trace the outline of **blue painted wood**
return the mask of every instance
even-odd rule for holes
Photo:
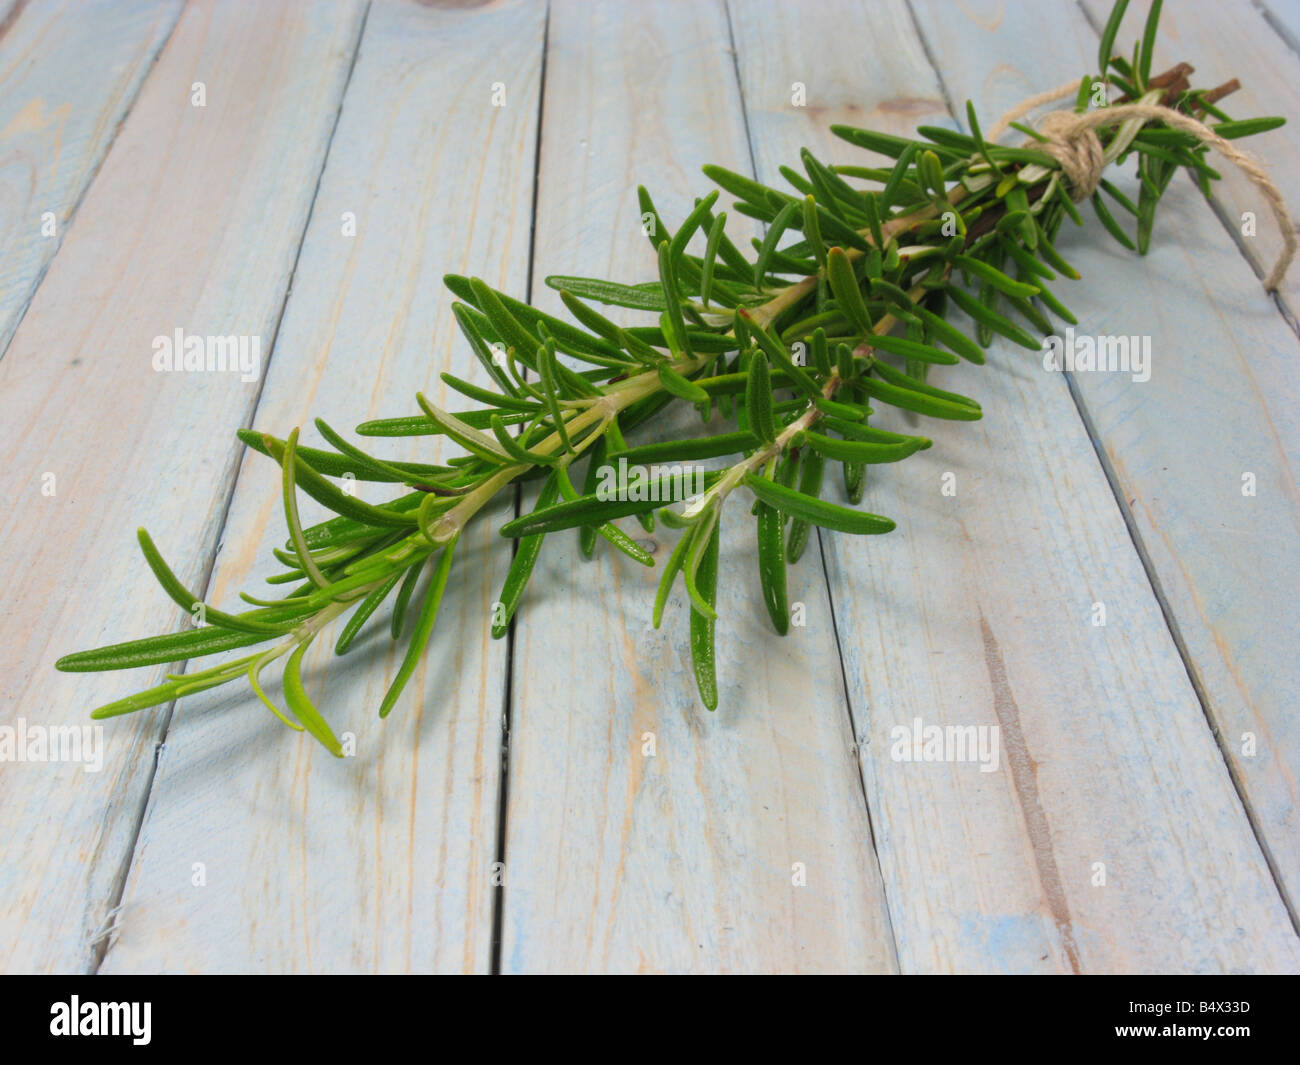
[[[428,653],[387,720],[376,713],[408,644],[389,639],[387,610],[375,617],[345,658],[332,655],[340,626],[328,627],[305,661],[306,688],[350,753],[344,763],[273,718],[241,683],[179,704],[123,899],[122,932],[103,964],[106,972],[389,971],[485,972],[490,965],[507,642],[489,639],[490,611],[510,563],[511,545],[496,533],[510,502],[508,493],[462,536]],[[468,271],[515,293],[526,283],[545,6],[535,0],[462,9],[379,3],[371,8],[318,191],[254,425],[281,436],[302,425],[304,443],[325,447],[311,421],[317,415],[350,438],[354,423],[416,410],[415,391],[457,408],[438,372],[479,379],[482,371],[455,326],[442,274]],[[286,540],[275,466],[260,454],[245,455],[209,594],[216,603],[236,603],[239,589],[269,595],[262,579],[283,568],[270,554]],[[358,442],[387,456],[437,462],[438,439]],[[374,503],[398,494],[389,486],[357,483],[358,497]],[[209,885],[197,891],[186,871],[194,860],[206,863]],[[278,669],[269,669],[267,692],[279,699]],[[304,522],[325,517],[304,498]],[[504,86],[503,106],[494,105],[494,82]]]
[[[47,2],[0,10],[0,135],[0,357],[5,349],[42,276],[60,246],[78,204],[97,171],[158,52],[170,34],[182,6],[179,0],[98,0],[94,2]]]
[[[163,374],[153,371],[153,340],[180,326],[195,334],[261,336],[270,348],[360,28],[363,6],[189,6],[137,99],[0,365],[0,487],[12,504],[0,510],[0,602],[24,607],[0,614],[6,688],[0,723],[87,727],[90,709],[160,681],[162,668],[111,674],[59,674],[52,665],[63,653],[188,624],[160,592],[142,560],[131,529],[146,523],[186,584],[202,584],[220,532],[238,454],[230,431],[250,417],[259,384],[222,373]],[[92,970],[105,943],[101,936],[136,835],[166,710],[101,726],[104,762],[98,773],[69,762],[8,764],[0,774],[0,833],[7,857],[0,864],[0,970]],[[208,92],[204,110],[190,104],[196,69],[202,69]]]
[[[660,633],[645,626],[655,575],[608,556],[578,561],[573,537],[548,545],[517,629],[506,871],[494,870],[506,645],[488,642],[485,622],[507,558],[491,517],[478,529],[476,578],[450,592],[443,617],[452,622],[402,709],[382,727],[369,713],[393,666],[374,645],[309,671],[309,690],[359,742],[356,762],[332,765],[236,690],[182,707],[149,789],[158,716],[110,726],[105,773],[11,765],[0,778],[0,832],[10,842],[0,881],[0,968],[91,968],[146,797],[149,801],[105,969],[485,970],[496,886],[504,874],[504,970],[1270,971],[1300,969],[1296,938],[1266,858],[1289,893],[1300,879],[1295,803],[1297,671],[1296,341],[1205,204],[1181,181],[1170,193],[1150,258],[1137,261],[1094,230],[1061,242],[1088,279],[1062,291],[1087,329],[1152,337],[1152,380],[1079,373],[1071,391],[1029,353],[995,344],[988,367],[941,369],[935,379],[984,401],[983,423],[925,427],[936,447],[895,470],[873,471],[867,506],[901,520],[889,538],[824,537],[790,575],[808,625],[779,641],[749,585],[723,586],[722,709],[708,716],[695,705],[678,600]],[[362,9],[189,7],[110,151],[107,146],[169,24],[135,6],[76,81],[27,62],[17,42],[42,25],[71,57],[96,37],[61,5],[28,7],[0,43],[26,94],[0,92],[0,144],[16,144],[63,216],[90,190],[0,369],[0,468],[18,471],[0,527],[0,601],[47,602],[50,565],[74,556],[77,599],[50,601],[24,632],[1,620],[6,675],[21,679],[4,721],[82,722],[85,709],[138,686],[138,676],[54,676],[56,654],[168,621],[122,529],[144,518],[188,580],[200,581],[222,530],[212,597],[227,604],[281,538],[273,470],[250,457],[226,516],[234,452],[191,453],[245,418],[254,395],[206,381],[164,392],[138,368],[137,349],[176,323],[239,320],[278,338],[256,421],[276,431],[320,413],[337,426],[403,410],[444,364],[470,377],[437,277],[468,270],[521,294],[526,276],[544,9],[525,1],[465,11],[376,3],[350,74]],[[696,165],[717,160],[775,182],[803,143],[838,162],[862,157],[826,134],[832,120],[907,132],[971,95],[986,116],[1092,66],[1095,32],[1073,5],[749,1],[661,3],[557,4],[552,12],[532,273],[612,271],[634,281],[653,272],[635,208],[635,182],[648,179],[670,219],[708,187]],[[1239,104],[1295,111],[1293,55],[1256,9],[1196,5],[1170,12],[1171,37],[1213,81],[1220,57],[1259,44]],[[997,765],[903,761],[899,744],[917,720],[997,734]],[[0,300],[0,331],[54,253],[25,230],[35,199],[20,200]],[[734,505],[724,548],[743,569],[754,560],[747,515]],[[1271,134],[1284,188],[1294,189],[1295,130]],[[190,72],[203,66],[214,102],[203,116],[187,110]],[[56,412],[77,402],[78,423],[55,447],[40,443]],[[95,363],[56,373],[48,353],[93,350]],[[573,647],[601,665],[591,677],[572,673]],[[60,495],[38,495],[43,470],[58,472]],[[1245,202],[1229,184],[1218,201],[1228,216]],[[733,38],[751,145],[728,53]],[[1049,41],[1057,64],[1025,63]],[[357,213],[357,237],[340,233],[344,211]],[[1294,12],[1268,0],[1283,31]],[[141,174],[163,176],[142,201]]]

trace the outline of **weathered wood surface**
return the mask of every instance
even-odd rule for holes
[[[171,32],[182,6],[179,0],[104,0],[92,3],[52,0],[34,4],[0,3],[0,355],[4,351],[42,275],[60,245],[74,213],[155,58]]]
[[[550,538],[509,644],[486,635],[511,549],[495,532],[509,499],[465,541],[430,657],[387,723],[373,713],[395,663],[383,618],[345,660],[309,656],[308,689],[357,753],[341,764],[281,726],[240,687],[107,726],[104,770],[16,763],[0,772],[0,968],[116,971],[1298,971],[1300,956],[1281,890],[1296,884],[1296,550],[1294,337],[1220,220],[1179,177],[1145,261],[1092,230],[1060,242],[1088,280],[1059,287],[1086,329],[1153,336],[1153,379],[1046,374],[1036,354],[996,343],[986,367],[946,367],[935,379],[984,403],[982,423],[921,423],[936,446],[899,467],[876,467],[864,506],[900,522],[888,538],[816,537],[790,579],[808,623],[775,636],[756,592],[752,518],[731,507],[722,546],[741,574],[720,587],[720,710],[708,715],[694,698],[680,587],[658,633],[648,623],[656,576],[604,547],[584,561],[574,533]],[[1094,66],[1096,30],[1073,4],[808,4],[777,0],[411,5],[369,5],[188,5],[131,107],[132,74],[101,60],[118,103],[84,88],[83,145],[51,171],[76,215],[0,365],[0,444],[11,506],[0,520],[0,637],[7,680],[0,723],[82,724],[86,710],[152,681],[148,675],[56,675],[50,664],[67,650],[184,623],[155,589],[128,531],[143,520],[184,579],[224,606],[267,574],[269,549],[284,540],[276,468],[233,444],[230,429],[250,422],[280,435],[320,414],[336,428],[412,409],[415,389],[441,396],[440,369],[483,381],[454,330],[440,275],[467,271],[556,310],[546,273],[653,276],[634,188],[646,183],[671,227],[710,186],[698,166],[715,161],[774,183],[804,144],[833,161],[862,161],[826,129],[835,120],[905,133],[971,98],[986,116]],[[1260,50],[1260,82],[1245,68],[1237,112],[1295,113],[1296,53],[1278,43],[1292,12],[1167,4],[1171,41],[1208,79],[1241,46]],[[179,325],[194,333],[261,335],[264,379],[152,373],[150,342]],[[999,728],[999,766],[896,761],[894,727],[922,723]],[[82,39],[53,8],[31,6],[50,31],[52,41]],[[55,84],[58,50],[25,71],[23,85]],[[1229,182],[1217,195],[1224,219],[1245,208],[1250,191]],[[1257,142],[1262,154],[1295,152],[1290,127]],[[91,119],[131,108],[114,140]],[[25,105],[0,80],[0,119]],[[1031,59],[1046,39],[1061,56],[1049,69]],[[428,437],[383,453],[427,456]],[[209,106],[190,107],[190,83],[202,79]],[[120,892],[116,934],[97,939]],[[1240,496],[1241,473],[1256,473],[1258,495]],[[499,755],[509,725],[506,808]],[[662,560],[676,537],[646,534]],[[494,871],[503,829],[505,890]]]
[[[5,565],[0,572],[0,646],[5,647],[4,725],[83,726],[91,708],[158,681],[162,669],[125,674],[62,675],[52,669],[59,655],[114,639],[168,630],[182,623],[141,560],[131,529],[147,521],[184,582],[202,585],[223,519],[239,451],[229,433],[250,417],[259,386],[230,373],[157,373],[152,368],[154,338],[180,328],[194,334],[261,336],[270,347],[360,27],[361,6],[198,4],[185,8],[0,364],[0,475],[9,504],[0,513]],[[0,776],[0,968],[66,970],[92,967],[101,944],[93,945],[130,856],[166,715],[157,711],[105,727],[103,771],[92,773],[72,763],[14,762]],[[191,106],[191,85],[201,78],[207,85],[206,108]]]
[[[184,703],[172,723],[105,971],[487,971],[490,955],[506,644],[488,638],[490,612],[509,563],[511,546],[494,532],[504,513],[500,508],[464,537],[427,660],[386,722],[375,714],[406,645],[393,646],[383,616],[345,659],[331,659],[336,626],[309,657],[309,690],[338,733],[354,733],[356,754],[342,765],[252,703],[245,690]],[[455,408],[437,374],[444,369],[475,381],[484,376],[455,328],[441,274],[471,272],[506,290],[521,291],[526,277],[545,6],[524,0],[466,11],[387,3],[372,5],[303,246],[255,425],[281,435],[302,424],[305,440],[322,447],[310,418],[318,415],[335,427],[415,409],[415,390]],[[287,536],[277,497],[278,469],[261,455],[245,459],[218,554],[211,601],[223,604],[280,568],[269,555]],[[379,442],[381,453],[414,459],[431,441],[410,440],[406,455]],[[390,486],[361,485],[360,496],[375,501],[394,494]],[[207,887],[191,883],[191,863],[204,863]],[[343,236],[345,211],[356,214],[356,236]],[[505,85],[505,106],[493,106],[493,83]]]

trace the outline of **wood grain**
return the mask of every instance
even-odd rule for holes
[[[134,0],[130,2],[48,2],[15,8],[0,3],[0,92],[0,356],[5,349],[43,273],[59,247],[78,203],[101,163],[156,56],[170,34],[181,9],[179,0]]]
[[[259,385],[227,373],[156,373],[152,340],[179,327],[194,335],[261,335],[269,349],[363,15],[361,6],[195,4],[185,9],[0,365],[0,475],[9,504],[0,515],[6,563],[0,577],[0,647],[4,648],[3,722],[85,726],[91,708],[158,681],[159,668],[130,675],[58,675],[52,664],[63,653],[113,640],[171,629],[182,624],[140,559],[130,529],[145,521],[185,582],[202,583],[221,523],[238,454],[229,430],[250,416]],[[65,971],[93,966],[104,919],[130,854],[165,713],[157,710],[104,728],[104,769],[93,774],[72,763],[17,762],[0,773],[0,834],[7,855],[0,867],[0,969]],[[207,107],[191,106],[191,84],[206,81]]]
[[[658,633],[648,623],[658,575],[601,549],[590,563],[578,553],[575,533],[548,539],[517,625],[501,968],[504,972],[633,971],[661,972],[877,971],[893,968],[893,954],[857,771],[825,586],[815,555],[792,575],[790,598],[807,604],[808,626],[777,638],[757,597],[753,521],[737,506],[724,523],[723,552],[742,577],[719,588],[720,709],[712,715],[697,702],[686,643],[687,606],[679,583]],[[697,168],[710,160],[747,173],[748,156],[724,9],[717,3],[589,4],[561,2],[551,12],[535,276],[560,272],[640,280],[654,275],[652,252],[641,229],[634,185],[645,182],[670,227],[708,186]],[[651,536],[661,565],[676,537]],[[794,886],[797,862],[806,870],[807,886]],[[556,306],[555,293],[537,293],[544,306]]]
[[[353,733],[356,753],[343,763],[273,719],[246,689],[182,705],[172,726],[124,899],[121,936],[106,958],[104,971],[485,971],[489,968],[506,644],[489,639],[490,610],[510,561],[510,545],[495,532],[505,512],[499,507],[463,537],[429,653],[389,719],[375,714],[405,648],[388,639],[386,609],[345,659],[332,658],[333,633],[310,659],[308,690],[339,733]],[[444,272],[471,272],[506,290],[520,291],[526,277],[545,5],[526,0],[461,11],[384,3],[372,6],[302,251],[256,424],[280,435],[299,424],[318,447],[313,414],[344,430],[360,420],[413,412],[415,390],[459,409],[437,376],[444,369],[474,380],[485,378],[454,326],[440,278]],[[269,554],[287,535],[278,503],[278,470],[262,456],[250,454],[243,463],[218,558],[213,598],[224,603],[279,568]],[[375,451],[432,462],[435,440],[426,436]],[[361,485],[360,496],[373,502],[394,494],[386,486]],[[192,886],[191,862],[205,863],[208,886]],[[342,236],[342,214],[357,214],[356,237]],[[492,106],[492,83],[505,83],[506,106]]]

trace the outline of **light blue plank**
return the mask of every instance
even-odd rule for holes
[[[90,2],[54,2],[30,4],[0,14],[0,24],[8,23],[0,37],[0,353],[1,357],[47,266],[57,251],[85,190],[97,171],[158,52],[170,34],[182,6],[179,0],[97,0]]]

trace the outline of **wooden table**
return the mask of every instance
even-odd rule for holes
[[[1298,274],[1270,299],[1256,277],[1280,245],[1262,201],[1228,165],[1209,205],[1181,174],[1165,200],[1149,257],[1129,255],[1090,223],[1061,242],[1086,279],[1062,291],[1088,333],[1150,336],[1153,375],[1044,373],[1036,356],[999,341],[984,368],[946,367],[933,378],[981,400],[982,422],[925,424],[933,449],[872,476],[865,506],[900,523],[889,537],[817,536],[790,579],[806,623],[777,638],[750,578],[722,585],[719,712],[702,711],[692,689],[680,588],[658,633],[648,623],[656,575],[603,552],[587,563],[570,534],[549,541],[511,642],[487,636],[511,546],[497,535],[509,498],[467,536],[433,647],[399,709],[382,725],[374,712],[400,653],[381,635],[340,660],[308,659],[308,690],[356,747],[343,763],[276,723],[241,685],[107,724],[100,772],[65,762],[11,761],[0,766],[0,968],[17,971],[580,971],[1227,972],[1300,970],[1295,907],[1300,898],[1300,640]],[[774,183],[802,145],[838,163],[864,158],[827,131],[833,121],[905,133],[921,122],[955,125],[970,97],[987,123],[1018,100],[1093,69],[1106,2],[535,0],[466,4],[0,0],[0,681],[0,725],[82,726],[89,709],[159,680],[164,670],[64,676],[52,664],[67,651],[184,626],[139,557],[132,529],[144,523],[183,580],[223,606],[273,571],[268,549],[284,540],[276,467],[233,439],[241,424],[277,431],[415,412],[414,391],[444,396],[441,370],[484,381],[450,315],[442,274],[468,273],[555,310],[545,274],[653,277],[635,198],[641,182],[674,222],[710,187],[698,168],[710,160]],[[1230,113],[1300,115],[1300,7],[1290,0],[1166,4],[1161,62],[1191,61],[1204,85],[1241,77]],[[154,372],[153,339],[175,332],[260,338],[258,374]],[[899,761],[899,735],[924,725],[998,728],[1000,762]],[[1300,204],[1300,126],[1252,140],[1293,205]],[[722,549],[753,573],[752,526],[733,520]],[[1118,40],[1127,49],[1141,31],[1144,4],[1134,2]],[[388,455],[437,455],[426,437]]]

